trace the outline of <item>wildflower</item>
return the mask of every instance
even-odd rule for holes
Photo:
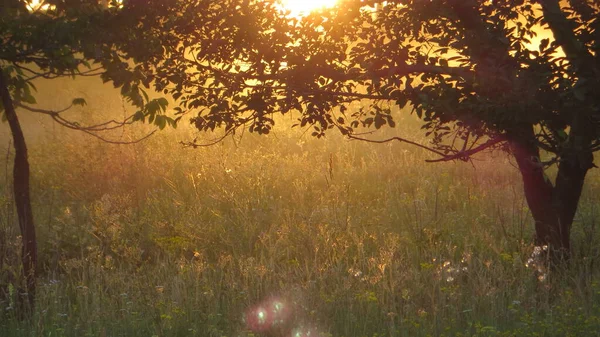
[[[461,263],[464,264],[465,264],[469,262],[471,258],[471,254],[466,252],[462,254]]]
[[[349,268],[348,271],[348,273],[357,278],[361,277],[363,273],[360,270],[352,268]]]
[[[547,272],[546,267],[543,260],[544,256],[545,255],[541,253],[548,251],[548,245],[542,246],[535,246],[530,256],[525,264],[525,267],[533,269],[536,276],[539,282],[544,282],[547,277]]]

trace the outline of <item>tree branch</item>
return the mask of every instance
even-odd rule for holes
[[[60,116],[60,113],[68,110],[73,106],[72,104],[63,109],[55,111],[30,107],[19,103],[15,103],[15,106],[22,108],[31,112],[48,115],[56,122],[62,126],[73,130],[80,131],[99,139],[100,140],[107,143],[121,145],[133,144],[138,143],[152,136],[157,130],[154,130],[142,137],[131,141],[119,141],[111,140],[97,134],[99,132],[114,130],[133,123],[133,115],[131,115],[122,121],[118,121],[112,120],[94,125],[90,126],[82,126],[76,122],[70,121]],[[107,126],[114,123],[115,125]]]
[[[475,73],[469,68],[445,66],[418,64],[405,64],[405,65],[381,69],[382,70],[370,71],[362,74],[359,78],[369,79],[373,78],[373,75],[382,78],[387,78],[391,76],[404,76],[415,73],[420,74],[426,73],[429,74],[456,76],[460,77],[467,81],[471,81],[475,77]]]
[[[545,19],[554,35],[557,43],[562,47],[568,60],[574,68],[579,77],[589,79],[600,78],[600,70],[594,62],[594,58],[582,43],[577,38],[572,28],[573,24],[567,17],[560,7],[558,0],[540,0]]]
[[[367,142],[380,144],[387,143],[393,141],[397,141],[406,143],[426,150],[434,153],[440,156],[445,156],[445,154],[441,152],[430,147],[424,145],[404,138],[398,137],[393,137],[381,140],[374,140],[360,137],[350,134],[346,136],[352,140],[358,140]]]
[[[197,143],[197,138],[196,138],[190,142],[186,142],[180,141],[180,144],[184,146],[185,147],[191,147],[195,149],[199,147],[208,147],[219,143],[225,139],[227,137],[233,134],[235,129],[236,128],[233,128],[229,130],[222,136],[212,140],[207,143]]]
[[[457,160],[465,160],[472,156],[472,155],[482,151],[506,140],[502,137],[497,137],[491,139],[484,143],[474,148],[467,150],[459,151],[452,155],[441,154],[443,157],[439,159],[427,160],[425,162],[443,162]]]
[[[76,130],[94,132],[98,132],[109,131],[123,127],[123,126],[132,124],[134,122],[133,119],[134,114],[130,115],[122,121],[111,120],[101,123],[93,125],[87,126],[83,126],[76,122],[70,121],[60,116],[60,112],[61,113],[68,110],[74,106],[72,104],[65,108],[57,111],[35,108],[25,105],[21,103],[14,104],[19,107],[34,113],[39,113],[51,116],[54,120],[58,122],[62,125],[69,128]],[[109,125],[114,124],[116,125]]]

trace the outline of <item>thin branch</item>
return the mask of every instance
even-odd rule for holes
[[[465,160],[474,154],[482,151],[506,140],[502,137],[497,137],[491,139],[484,143],[474,148],[464,151],[459,151],[452,155],[442,154],[442,158],[430,160],[425,160],[428,162],[443,162],[457,160]]]
[[[27,79],[29,80],[33,79],[37,77],[42,77],[47,76],[52,72],[41,73],[33,70],[27,67],[23,66],[16,62],[12,62],[13,66],[14,66],[22,70],[25,70],[37,76]]]
[[[233,128],[229,130],[222,136],[212,140],[207,143],[197,143],[197,139],[195,139],[190,142],[179,141],[181,142],[179,143],[185,147],[191,147],[195,149],[199,147],[208,147],[219,143],[225,139],[227,137],[233,134],[233,130],[237,128]]]
[[[72,104],[68,106],[65,108],[58,110],[51,110],[36,108],[31,107],[18,102],[15,102],[15,106],[22,108],[31,112],[44,114],[52,116],[59,115],[59,114],[68,110],[72,108],[73,106]]]
[[[30,107],[21,103],[14,104],[15,105],[31,112],[45,114],[51,116],[54,120],[58,122],[62,125],[69,128],[76,130],[94,132],[100,132],[113,130],[134,123],[133,118],[134,114],[130,115],[122,121],[111,120],[97,124],[88,126],[83,126],[76,122],[71,121],[64,118],[59,114],[68,110],[74,106],[72,104],[65,108],[57,111],[50,110]]]
[[[83,128],[74,126],[68,122],[65,122],[57,116],[52,116],[53,119],[58,123],[63,126],[74,130],[83,132],[96,138],[104,142],[112,144],[120,145],[124,145],[135,144],[140,142],[148,138],[154,134],[157,130],[152,131],[146,135],[138,139],[130,141],[118,141],[110,140],[101,136],[96,133],[98,131],[90,130]]]
[[[481,135],[477,135],[474,140],[469,147],[469,150],[473,149],[478,142],[481,138],[482,137]],[[467,149],[462,149],[465,150]]]
[[[69,121],[60,116],[60,113],[69,109],[73,106],[72,104],[63,109],[55,111],[30,107],[19,103],[14,105],[29,111],[48,115],[56,122],[62,126],[74,130],[83,132],[96,138],[104,142],[112,144],[121,145],[136,144],[152,136],[157,130],[154,130],[142,137],[131,141],[119,141],[111,140],[97,134],[99,132],[117,129],[133,123],[132,119],[133,115],[131,115],[121,122],[113,120],[98,124],[86,127],[80,125],[76,122]],[[106,126],[112,124],[112,123],[117,124],[112,126]]]
[[[79,129],[77,130],[80,131],[97,138],[102,141],[108,143],[118,145],[126,145],[135,144],[143,141],[150,137],[158,130],[154,130],[142,137],[131,141],[116,141],[107,139],[93,132],[85,130]]]
[[[380,144],[387,143],[393,141],[397,141],[406,143],[426,150],[434,153],[440,156],[445,156],[445,154],[439,151],[432,148],[401,137],[393,137],[381,140],[375,140],[359,137],[351,134],[346,136],[352,140],[358,140],[367,142]]]
[[[561,160],[559,156],[554,156],[556,157],[552,157],[550,160],[546,161],[542,161],[538,163],[544,167],[548,167],[552,165],[560,162]]]
[[[386,96],[381,95],[365,94],[358,93],[342,92],[337,92],[322,90],[297,91],[298,95],[329,95],[334,96],[354,98],[359,99],[382,100],[392,100],[393,98]]]
[[[13,62],[13,65],[23,70],[25,70],[33,74],[32,76],[27,78],[26,80],[29,81],[39,78],[49,79],[53,79],[65,77],[70,77],[74,75],[77,76],[89,77],[98,76],[103,73],[103,68],[101,67],[92,68],[84,71],[78,71],[73,74],[72,73],[52,74],[52,72],[41,72],[35,71],[31,69],[20,65],[16,62]]]
[[[467,145],[469,141],[470,136],[470,132],[468,131],[467,130],[467,134],[463,144],[463,147],[461,151],[466,151]],[[471,147],[472,148],[475,143],[477,140],[477,138]]]
[[[555,153],[555,155],[559,151],[557,147],[550,144],[557,141],[558,137],[554,131],[550,130],[552,135],[548,133],[547,129],[544,124],[540,124],[541,134],[537,133],[536,137],[542,139],[536,139],[537,146],[544,150],[548,152]],[[548,143],[544,143],[545,140]]]
[[[418,64],[411,65],[405,64],[406,65],[382,69],[383,70],[372,71],[362,74],[362,78],[370,79],[375,75],[384,78],[395,75],[396,76],[404,76],[415,73],[423,73],[456,76],[463,78],[465,80],[471,80],[476,74],[469,68],[445,66],[426,65]]]

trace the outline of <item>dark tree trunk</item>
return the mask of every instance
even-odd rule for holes
[[[593,156],[591,152],[572,149],[561,156],[558,166],[558,173],[554,186],[544,171],[543,165],[540,161],[540,153],[535,141],[533,129],[530,127],[510,139],[510,145],[511,151],[515,158],[523,179],[525,197],[535,222],[535,245],[540,246],[547,246],[552,258],[556,262],[567,259],[570,254],[570,232],[582,191],[586,174],[593,165]]]
[[[13,184],[15,201],[22,240],[22,248],[21,257],[23,270],[25,281],[25,296],[20,291],[17,294],[20,305],[20,313],[31,313],[34,305],[36,286],[37,246],[36,237],[30,198],[30,174],[27,150],[25,139],[18,119],[15,110],[11,95],[8,89],[8,84],[1,68],[0,70],[0,94],[9,126],[12,134],[15,152],[15,158],[13,172]]]

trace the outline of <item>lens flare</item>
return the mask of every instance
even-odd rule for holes
[[[247,328],[254,332],[268,332],[281,329],[290,324],[291,308],[285,300],[276,297],[272,297],[250,308],[246,313],[244,319]]]

